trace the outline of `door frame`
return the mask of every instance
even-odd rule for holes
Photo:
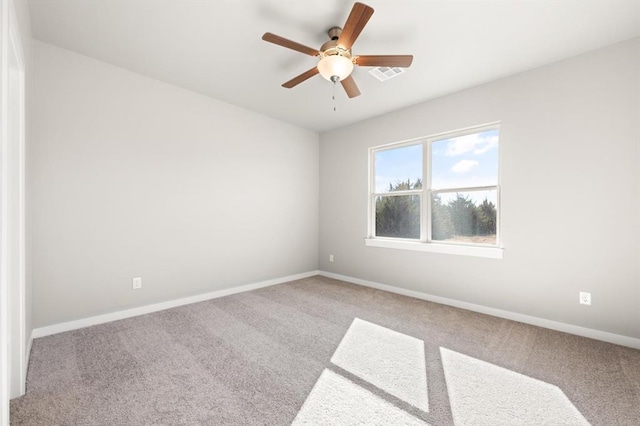
[[[26,283],[25,252],[25,65],[18,23],[12,0],[3,1],[0,11],[1,27],[0,41],[2,53],[0,63],[1,84],[0,89],[2,129],[0,135],[0,304],[0,425],[9,424],[9,399],[25,394],[27,361],[26,346]],[[17,253],[13,252],[15,246],[9,241],[8,232],[10,228],[17,226]],[[9,126],[17,127],[17,146],[12,146],[16,141],[10,139]],[[10,206],[17,204],[17,216],[9,223]],[[15,60],[16,70],[10,69],[10,58]],[[17,108],[11,96],[17,90]],[[9,270],[16,270],[15,281],[9,274]],[[9,158],[9,154],[15,152],[18,156]],[[14,171],[14,175],[9,178],[10,171]],[[10,116],[14,123],[8,123]],[[17,164],[9,163],[17,160]],[[10,107],[15,109],[10,112]]]

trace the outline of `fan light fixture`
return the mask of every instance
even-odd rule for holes
[[[348,77],[351,73],[353,71],[354,65],[351,59],[338,53],[336,54],[323,56],[320,60],[317,66],[318,70],[322,77],[329,81],[336,82],[341,81]]]

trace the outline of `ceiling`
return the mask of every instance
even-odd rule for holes
[[[353,54],[414,54],[413,65],[396,78],[381,82],[368,73],[369,68],[355,68],[353,75],[363,95],[349,100],[338,83],[333,101],[333,84],[316,75],[293,89],[282,88],[281,84],[315,65],[318,59],[261,40],[262,33],[271,32],[316,49],[328,39],[326,32],[330,27],[343,25],[353,4],[352,0],[118,0],[30,0],[29,4],[33,38],[260,113],[315,131],[322,132],[549,63],[640,35],[640,0],[581,1],[519,0],[424,0],[364,0],[375,12],[353,47]]]

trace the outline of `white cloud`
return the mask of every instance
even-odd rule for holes
[[[474,154],[482,154],[488,151],[493,148],[498,146],[498,137],[496,136],[492,136],[494,137],[484,138],[485,143],[484,146],[482,146],[474,150]]]
[[[448,142],[445,154],[447,156],[458,156],[470,152],[472,152],[477,155],[481,154],[490,150],[498,145],[498,136],[481,136],[481,134],[472,134],[450,139]]]
[[[473,160],[462,160],[458,162],[451,168],[451,172],[458,173],[465,173],[469,171],[473,168],[478,166],[480,162]]]

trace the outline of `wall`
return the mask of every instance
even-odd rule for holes
[[[320,270],[479,305],[636,338],[640,337],[640,140],[639,39],[635,39],[425,103],[321,135],[320,162]],[[367,247],[363,241],[367,233],[367,211],[368,147],[449,131],[501,120],[502,243],[505,249],[503,260]],[[577,304],[580,290],[592,292],[593,305],[588,307]],[[329,254],[335,254],[335,263],[328,263]]]
[[[313,270],[317,270],[319,161],[319,135],[41,42],[34,42],[35,98],[32,114],[33,234],[34,327],[38,327]],[[132,277],[143,277],[143,289],[132,292]]]

